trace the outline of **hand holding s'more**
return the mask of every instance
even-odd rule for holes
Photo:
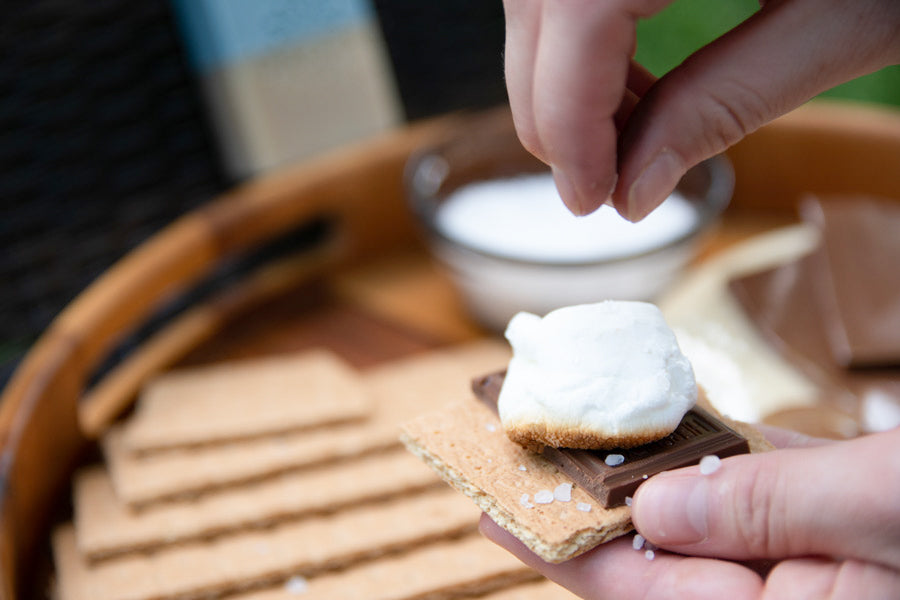
[[[730,589],[761,594],[766,585],[781,585],[795,570],[830,565],[836,586],[845,572],[857,582],[870,577],[873,589],[898,589],[900,578],[885,561],[900,561],[896,504],[854,465],[861,457],[880,464],[897,485],[900,472],[883,453],[898,442],[899,431],[838,444],[767,427],[770,443],[759,429],[721,416],[709,405],[673,335],[656,307],[647,303],[610,301],[559,309],[542,318],[522,312],[506,328],[514,355],[505,371],[474,378],[473,397],[404,424],[402,438],[407,447],[483,510],[481,532],[544,574],[586,598],[655,597],[655,589],[677,597],[719,597]],[[850,507],[840,500],[857,489],[871,504]],[[809,467],[830,464],[834,472]],[[855,537],[860,531],[873,534],[865,539]],[[764,571],[780,560],[770,575]]]
[[[747,439],[751,453],[705,455],[697,466],[669,467],[639,483],[629,505],[607,507],[572,480],[571,501],[565,492],[548,504],[534,503],[533,485],[549,486],[557,476],[539,471],[544,480],[518,484],[505,469],[487,468],[489,477],[464,479],[461,461],[432,463],[460,480],[490,518],[482,518],[482,532],[546,575],[587,599],[676,598],[900,598],[900,429],[840,442],[811,439],[781,430],[765,429],[778,451],[755,453],[765,442],[756,430],[725,422]],[[860,0],[851,3],[810,0],[760,1],[760,10],[658,79],[635,61],[637,23],[669,6],[672,0],[583,2],[509,1],[504,2],[506,21],[505,77],[515,126],[524,146],[551,167],[561,198],[574,214],[587,214],[610,203],[626,218],[637,222],[655,209],[692,165],[729,147],[754,130],[830,87],[900,61],[900,4],[894,0]],[[562,410],[524,427],[516,425],[513,436],[533,448],[524,456],[492,440],[494,455],[460,451],[460,458],[533,459],[519,468],[538,467],[543,456],[573,454],[550,445],[572,410]],[[581,461],[617,469],[631,463],[626,451],[605,451],[604,461]],[[602,437],[607,433],[600,419],[590,417],[575,438]],[[629,422],[643,429],[654,420],[635,416]],[[584,513],[569,508],[575,502],[592,508]],[[521,492],[522,509],[514,507],[515,492]],[[638,534],[624,536],[634,526]]]
[[[404,425],[402,439],[409,449],[424,460],[449,483],[473,499],[487,515],[545,561],[554,563],[566,561],[632,530],[630,503],[639,485],[660,472],[746,452],[771,448],[761,435],[744,426],[725,422],[700,398],[691,366],[656,306],[641,302],[609,301],[558,309],[543,317],[521,312],[510,321],[506,334],[514,352],[506,371],[484,375],[473,380],[474,398],[465,399],[436,413],[424,415]]]

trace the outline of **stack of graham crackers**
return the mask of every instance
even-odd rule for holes
[[[109,430],[102,442],[106,462],[77,472],[74,482],[74,519],[55,529],[53,543],[60,600],[146,600],[225,597],[246,600],[364,598],[368,600],[481,597],[495,600],[570,599],[575,597],[535,573],[476,533],[479,510],[466,498],[440,482],[430,469],[399,446],[398,423],[468,395],[471,376],[500,369],[508,360],[508,349],[498,342],[486,341],[423,353],[359,373],[327,350],[172,372],[148,384],[132,417]]]

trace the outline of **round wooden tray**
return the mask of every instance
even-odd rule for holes
[[[29,597],[38,550],[45,541],[54,510],[64,503],[73,469],[108,425],[129,406],[144,379],[175,363],[197,363],[325,345],[335,349],[355,365],[366,366],[419,350],[485,335],[466,316],[446,280],[431,266],[404,203],[401,172],[411,152],[441,140],[484,116],[451,115],[405,128],[246,184],[174,223],[121,260],[66,308],[30,351],[3,392],[0,425],[0,599]],[[705,246],[706,256],[756,233],[794,220],[793,206],[802,194],[863,193],[900,198],[900,113],[883,109],[814,102],[753,134],[729,152],[737,174],[736,194],[721,227]],[[270,261],[215,295],[182,311],[98,378],[98,371],[123,338],[140,328],[174,298],[189,291],[223,263],[285,233],[312,225],[322,232],[304,251]]]

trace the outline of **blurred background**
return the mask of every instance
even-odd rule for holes
[[[500,0],[160,0],[71,2],[67,0],[6,0],[0,28],[0,211],[0,386],[5,382],[29,345],[70,300],[122,255],[169,222],[243,180],[405,123],[453,110],[486,107],[506,102],[502,63],[503,15]],[[659,16],[639,24],[637,59],[660,76],[692,52],[758,10],[757,0],[678,0]],[[900,67],[893,67],[833,89],[826,95],[900,106]]]

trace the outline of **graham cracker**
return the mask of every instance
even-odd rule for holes
[[[107,472],[99,465],[77,473],[74,485],[74,519],[79,550],[92,561],[132,551],[152,550],[162,546],[187,542],[248,528],[270,525],[283,520],[324,513],[414,492],[442,484],[432,471],[407,452],[396,451],[361,458],[325,468],[287,474],[254,484],[205,495],[192,502],[164,503],[139,511],[132,510],[116,496]]]
[[[302,592],[291,592],[290,582],[275,588],[236,596],[234,600],[358,600],[447,600],[478,595],[500,588],[535,579],[538,575],[504,550],[479,536],[470,536],[459,540],[433,544],[403,555],[384,559],[340,572],[311,578]]]
[[[571,480],[545,459],[512,442],[507,438],[497,417],[478,401],[471,399],[455,402],[442,410],[423,415],[403,425],[401,439],[410,451],[421,458],[449,483],[470,498],[497,523],[509,531],[547,562],[561,562],[577,555],[598,544],[632,530],[628,506],[604,509],[580,487],[572,489],[571,502],[534,503],[534,495],[543,490],[551,491]],[[578,503],[591,506],[589,512],[577,510]],[[522,504],[526,494],[529,507]]]
[[[239,442],[213,447],[201,447],[136,456],[123,444],[121,427],[113,427],[103,439],[103,449],[116,492],[123,501],[135,508],[157,501],[187,496],[222,487],[245,483],[281,473],[346,459],[399,446],[397,438],[399,423],[425,411],[436,409],[450,402],[470,395],[469,382],[472,374],[498,370],[509,362],[509,349],[505,343],[491,339],[423,353],[370,369],[362,373],[361,381],[372,402],[372,413],[365,421]]]
[[[108,468],[117,494],[123,502],[134,508],[143,508],[155,502],[188,498],[238,484],[245,484],[283,473],[356,457],[362,454],[383,451],[397,446],[395,425],[374,419],[363,423],[323,428],[305,432],[237,442],[216,447],[206,447],[142,456],[133,455],[122,445],[120,428],[114,427],[103,438],[102,445]]]
[[[535,501],[535,494],[542,491],[552,492],[561,484],[573,482],[542,457],[523,448],[508,439],[497,416],[479,401],[471,398],[453,403],[442,410],[423,415],[403,425],[401,439],[410,451],[421,458],[445,480],[470,498],[499,525],[505,528],[545,561],[556,563],[575,557],[604,542],[631,531],[630,508],[626,506],[605,509],[582,489],[574,486],[569,502],[555,500],[544,505]],[[771,448],[758,431],[749,445],[758,449],[761,438],[767,450]],[[590,507],[589,511],[579,510],[579,506]]]
[[[357,373],[333,352],[317,349],[294,355],[271,357],[181,370],[160,376],[148,383],[142,392],[135,413],[123,429],[123,444],[130,452],[146,452],[175,447],[211,444],[303,429],[325,424],[361,419],[368,415],[371,407]]]
[[[204,542],[174,547],[154,553],[129,555],[92,565],[75,549],[75,532],[71,524],[61,525],[54,534],[54,548],[63,600],[149,600],[157,598],[189,598],[218,595],[284,580],[293,575],[309,576],[433,541],[473,531],[477,524],[478,512],[472,504],[450,490],[442,490],[342,512],[331,516],[279,525],[268,530],[241,533]]]

